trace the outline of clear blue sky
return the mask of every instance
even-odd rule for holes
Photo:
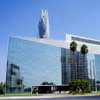
[[[0,81],[5,81],[6,64],[7,58],[7,51],[9,36],[10,35],[14,34],[24,36],[31,36],[36,37],[38,33],[38,31],[37,27],[40,15],[41,9],[47,9],[49,14],[51,38],[58,39],[64,39],[66,33],[72,33],[78,35],[89,37],[96,39],[100,39],[100,0],[0,0]]]

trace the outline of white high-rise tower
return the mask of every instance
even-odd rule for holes
[[[39,24],[39,37],[42,38],[49,38],[49,21],[48,14],[47,10],[42,10],[41,13]]]

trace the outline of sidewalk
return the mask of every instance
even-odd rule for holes
[[[6,99],[10,100],[17,99],[26,99],[39,98],[54,98],[67,97],[77,97],[90,96],[97,96],[97,94],[93,94],[83,95],[77,95],[63,94],[40,94],[37,96],[23,96],[9,97],[0,97],[0,100]]]

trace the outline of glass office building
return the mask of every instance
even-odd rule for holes
[[[60,85],[61,83],[61,64],[60,59],[61,53],[61,49],[54,46],[37,42],[34,42],[21,39],[11,37],[9,41],[8,59],[7,64],[7,75],[6,80],[7,92],[16,92],[23,91],[23,89],[27,91],[27,89],[29,89],[34,85],[41,85],[43,81],[44,82],[53,82],[55,84]]]
[[[90,80],[92,83],[95,91],[97,86],[99,91],[100,83],[100,61],[99,63],[100,58],[99,51],[97,51],[98,53],[93,52],[89,52],[85,57],[77,50],[74,54],[70,51],[69,47],[70,43],[70,40],[66,41],[59,41],[47,39],[38,39],[23,37],[10,37],[9,42],[8,53],[7,64],[6,83],[6,92],[9,93],[29,92],[31,92],[32,85],[33,86],[39,86],[44,82],[54,83],[56,85],[62,85],[69,84],[71,81],[79,79],[84,80]],[[89,51],[91,51],[89,46],[93,44],[93,40],[92,43],[90,43],[88,47],[89,49]],[[77,40],[75,40],[78,44],[79,44]],[[98,43],[97,46],[99,45]]]

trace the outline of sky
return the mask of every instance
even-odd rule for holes
[[[50,38],[60,40],[64,40],[66,34],[71,34],[78,35],[91,38],[100,40],[100,0],[0,0],[0,81],[1,81],[5,82],[6,70],[7,55],[9,39],[9,36],[14,35],[22,36],[26,36],[37,37],[38,35],[38,24],[40,16],[41,10],[44,9],[48,10],[50,26]]]

